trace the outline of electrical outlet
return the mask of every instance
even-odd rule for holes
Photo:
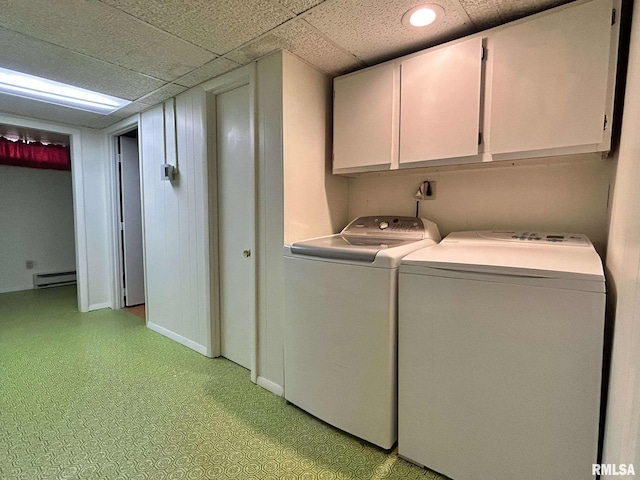
[[[420,185],[414,196],[414,199],[419,200],[434,200],[436,195],[436,191],[435,187],[437,182],[433,181],[425,180]]]
[[[426,181],[423,187],[423,200],[435,200],[436,196],[436,181],[428,181],[428,184],[430,188],[427,188],[427,183]],[[432,193],[429,196],[428,193]]]
[[[36,263],[32,260],[27,260],[26,263],[26,269],[28,269],[29,270],[34,268],[34,263]]]

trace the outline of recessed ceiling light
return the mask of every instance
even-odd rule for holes
[[[0,67],[0,93],[2,93],[45,102],[100,114],[109,114],[131,103],[130,101],[80,88],[62,83]]]
[[[434,4],[426,4],[424,5],[416,6],[405,13],[402,18],[402,24],[408,27],[416,27],[418,28],[427,26],[433,24],[444,16],[444,10],[441,6]]]

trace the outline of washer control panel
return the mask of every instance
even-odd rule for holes
[[[423,237],[425,230],[424,224],[420,218],[413,217],[372,216],[369,217],[359,217],[346,226],[340,234],[345,235],[395,236],[394,237],[407,235]]]
[[[584,234],[558,233],[547,233],[531,231],[493,231],[489,232],[477,232],[480,237],[489,239],[520,242],[527,243],[550,244],[562,244],[570,246],[587,246],[591,245],[589,240]]]

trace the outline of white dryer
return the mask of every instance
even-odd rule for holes
[[[605,286],[601,260],[587,237],[577,234],[503,232],[461,232],[449,234],[438,246],[414,252],[403,259],[400,270],[399,299],[399,455],[457,480],[513,480],[538,478],[564,480],[590,479],[597,456],[604,328]]]
[[[287,400],[329,424],[386,449],[392,448],[397,438],[397,294],[398,268],[402,257],[415,250],[436,244],[441,239],[436,225],[428,220],[411,217],[358,217],[339,234],[298,242],[284,248],[285,291],[285,396]]]

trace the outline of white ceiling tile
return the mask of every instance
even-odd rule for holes
[[[225,58],[218,58],[208,63],[184,76],[177,79],[174,83],[188,87],[192,87],[236,68],[240,66],[240,64]]]
[[[187,88],[183,86],[174,84],[168,84],[142,98],[138,99],[138,103],[142,103],[150,106],[154,106],[185,91]]]
[[[317,33],[317,31],[303,20],[295,20],[265,35],[256,41],[227,55],[238,63],[247,63],[274,51],[284,49],[292,53],[320,69],[328,74],[335,75],[364,66],[365,65],[352,55],[340,49]]]
[[[28,0],[28,9],[23,2],[3,2],[0,26],[29,35],[54,44],[148,75],[169,81],[187,73],[214,58],[212,53],[134,18],[128,14],[95,0]]]
[[[38,76],[126,99],[133,100],[150,92],[162,86],[165,82],[80,54],[76,53],[58,46],[0,27],[0,45],[11,45],[11,48],[0,48],[0,66],[22,72]]]
[[[278,0],[280,4],[297,14],[301,13],[308,10],[317,5],[324,2],[326,0]]]
[[[149,105],[141,102],[132,102],[132,103],[114,112],[118,116],[126,118],[130,116],[135,114],[140,113],[153,107]]]
[[[484,29],[499,25],[521,17],[525,16],[550,8],[566,3],[571,0],[524,0],[516,2],[512,0],[459,0],[463,8],[476,26],[480,29]]]
[[[292,18],[284,9],[279,8],[268,0],[102,0],[105,2],[180,38],[219,54],[225,53],[243,44]]]
[[[402,25],[401,18],[405,12],[416,5],[416,0],[381,0],[373,2],[366,0],[338,0],[322,3],[303,17],[319,30],[340,46],[368,63],[374,63],[430,46],[471,33],[472,26],[460,11],[456,0],[439,0],[438,4],[444,8],[446,13],[443,19],[434,26],[423,29],[410,29]]]
[[[84,126],[91,128],[98,129],[102,129],[110,126],[115,124],[128,117],[120,117],[113,114],[112,115],[102,116],[101,118],[97,118],[91,119],[86,122]]]

